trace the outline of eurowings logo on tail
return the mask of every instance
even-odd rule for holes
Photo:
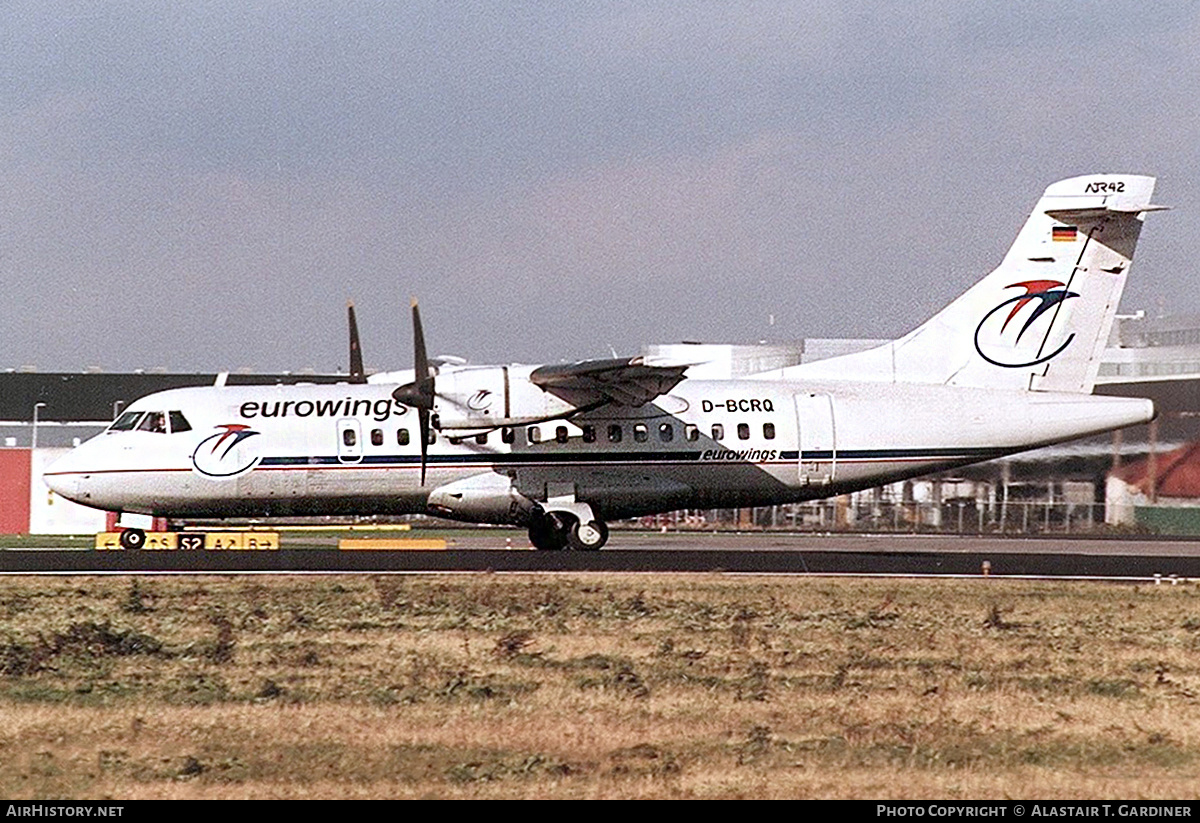
[[[1067,290],[1064,282],[1053,280],[1031,280],[1011,284],[1005,288],[1023,288],[1024,293],[1007,298],[985,314],[976,329],[974,339],[976,350],[983,359],[994,365],[1005,368],[1025,368],[1047,362],[1062,353],[1076,336],[1073,332],[1048,354],[1044,351],[1050,343],[1051,329],[1058,314],[1058,310],[1065,301],[1081,295]],[[1022,342],[1027,331],[1053,308],[1046,323],[1037,324],[1042,334],[1035,334]],[[1025,318],[1019,328],[1012,321],[1024,312]],[[1033,341],[1041,338],[1036,350],[1031,350]],[[1011,307],[1001,321],[1001,313],[1006,307]],[[1032,305],[1032,310],[1024,311]]]
[[[235,476],[254,468],[261,459],[261,455],[251,447],[242,447],[241,443],[261,433],[243,424],[222,424],[217,427],[220,431],[206,438],[199,443],[192,455],[193,466],[199,473],[216,478],[226,478]]]

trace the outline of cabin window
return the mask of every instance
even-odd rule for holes
[[[699,440],[699,431],[697,426],[692,424],[685,424],[685,439],[690,442],[695,442]]]
[[[763,437],[768,440],[774,440],[776,435],[775,425],[772,423],[768,422],[763,424]]]
[[[711,432],[712,439],[718,441],[724,439],[724,429],[722,424],[713,424]]]
[[[397,444],[404,447],[410,443],[410,432],[405,428],[397,429]]]
[[[109,428],[108,432],[127,431],[134,429],[138,421],[144,413],[140,411],[127,411],[118,418]]]
[[[428,432],[427,441],[427,445],[434,445],[437,440],[437,434],[435,430],[431,427]]]
[[[178,433],[191,430],[191,427],[181,411],[172,411],[168,412],[169,418],[171,433]]]
[[[501,438],[503,443],[507,444],[511,444],[515,442],[515,430],[511,427],[503,427],[501,430]]]
[[[166,433],[166,415],[162,412],[149,412],[144,417],[138,427],[139,431],[146,431],[154,433]]]
[[[750,436],[750,428],[748,423],[739,423],[737,426],[737,434],[739,439],[744,440],[748,440]]]
[[[619,424],[611,424],[608,428],[608,440],[613,443],[621,443],[623,435],[622,428]]]
[[[485,432],[475,436],[475,442],[480,445],[486,445],[488,440],[488,434]]]
[[[343,444],[347,447],[355,447],[357,440],[357,438],[355,430],[351,428],[347,428],[343,430]]]
[[[528,443],[533,444],[539,443],[541,439],[540,429],[536,426],[531,426],[527,428],[527,437]]]
[[[384,445],[384,435],[381,429],[373,429],[371,432],[371,444],[376,447]]]
[[[640,423],[634,425],[634,438],[636,442],[643,443],[648,441],[648,429],[646,425]]]
[[[671,442],[674,438],[674,430],[672,424],[668,422],[660,425],[659,430],[659,437],[662,442]]]
[[[568,442],[568,431],[566,426],[560,426],[556,426],[555,439],[557,443],[564,444]]]
[[[596,430],[594,425],[584,425],[582,428],[582,439],[584,443],[594,443],[596,440]]]

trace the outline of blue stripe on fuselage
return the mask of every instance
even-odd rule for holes
[[[776,460],[701,460],[702,451],[518,453],[484,452],[476,454],[444,455],[428,455],[427,465],[465,464],[496,465],[521,465],[612,462],[653,464],[691,462],[716,466],[743,463],[777,463],[800,460],[799,451],[780,451]],[[924,460],[970,459],[983,460],[1008,454],[1011,450],[997,447],[969,448],[882,449],[809,451],[804,453],[805,462],[839,461]],[[343,459],[335,456],[293,456],[265,457],[260,463],[261,467],[317,466],[326,465],[386,466],[393,465],[418,465],[421,461],[420,455],[365,455],[357,459]]]

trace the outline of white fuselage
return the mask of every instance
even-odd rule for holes
[[[162,413],[170,431],[148,428],[105,432],[64,456],[46,475],[46,483],[66,498],[101,509],[169,516],[276,516],[434,512],[469,521],[522,522],[521,502],[571,496],[607,519],[688,508],[765,505],[819,498],[971,463],[1152,419],[1154,406],[1146,400],[1044,392],[1020,392],[924,385],[748,379],[719,381],[685,380],[668,393],[639,408],[610,406],[574,417],[485,432],[441,431],[429,448],[423,485],[416,413],[392,399],[390,385],[272,386],[190,388],[157,393],[135,402],[126,412]]]

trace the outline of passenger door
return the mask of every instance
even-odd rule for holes
[[[829,484],[835,479],[837,464],[836,431],[832,396],[828,394],[799,394],[794,397],[797,417],[799,452],[798,459],[799,477],[801,484]]]

